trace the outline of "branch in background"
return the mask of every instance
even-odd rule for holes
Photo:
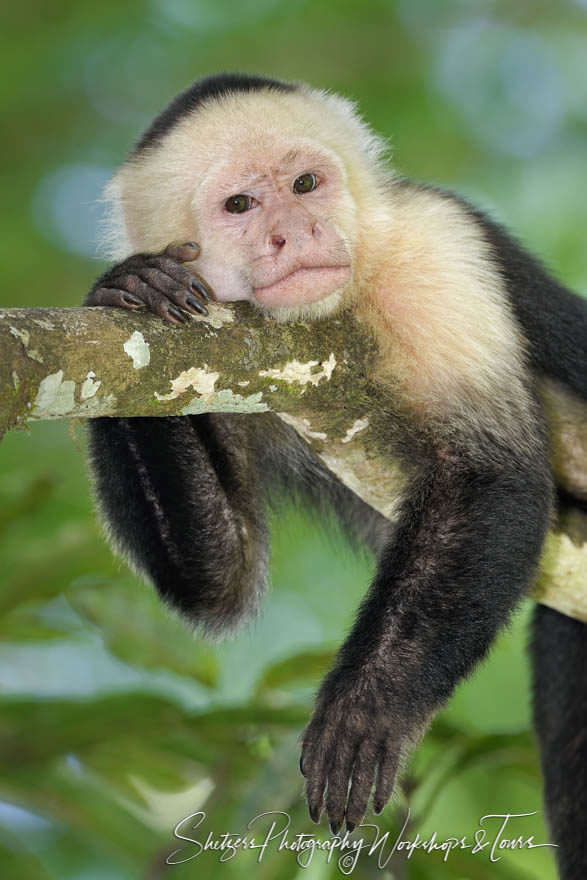
[[[31,420],[85,418],[101,416],[162,416],[215,411],[252,413],[272,410],[296,428],[328,466],[353,490],[384,515],[390,515],[401,484],[401,473],[378,448],[376,422],[383,403],[368,378],[375,353],[373,340],[348,311],[324,322],[279,324],[244,304],[227,306],[211,305],[209,317],[193,317],[186,327],[169,326],[150,315],[116,309],[86,308],[62,309],[16,309],[0,311],[0,433]],[[568,615],[587,621],[587,599],[582,572],[587,568],[587,517],[576,511],[561,521],[548,538],[542,573],[533,593],[536,599]]]

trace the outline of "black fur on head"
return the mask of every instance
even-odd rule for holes
[[[169,104],[151,123],[135,144],[133,151],[135,155],[156,144],[187,114],[209,99],[214,99],[231,92],[247,92],[265,89],[269,89],[286,92],[293,92],[298,88],[295,84],[257,75],[233,73],[221,73],[199,79],[175,97]]]

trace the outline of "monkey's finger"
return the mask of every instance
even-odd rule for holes
[[[304,777],[307,777],[313,756],[317,748],[317,739],[313,734],[313,729],[311,724],[301,734],[298,741],[301,747],[301,752],[299,762],[300,771]]]
[[[152,287],[135,274],[129,274],[118,279],[118,283],[137,299],[143,302],[151,312],[159,317],[172,323],[186,323],[189,317],[183,312],[164,294]]]
[[[175,305],[194,314],[200,314],[207,315],[208,311],[205,305],[190,292],[194,289],[191,283],[188,289],[182,288],[174,279],[164,272],[157,268],[150,267],[140,271],[139,277],[148,285],[158,291],[165,294]]]
[[[144,303],[134,294],[124,290],[109,288],[98,288],[90,293],[86,299],[85,304],[89,306],[116,306],[134,310],[143,307]]]
[[[307,772],[306,787],[306,797],[309,813],[313,822],[318,823],[322,812],[324,791],[327,783],[328,767],[328,755],[325,749],[320,757],[315,751],[316,758],[314,761],[312,756],[308,759],[304,759],[303,765]]]
[[[304,777],[307,775],[305,771],[304,758],[303,751],[301,755],[300,754],[299,765],[300,772]]]
[[[188,292],[177,287],[176,290],[168,293],[167,296],[178,306],[194,314],[208,315],[209,313],[205,305],[199,300]]]
[[[196,289],[203,297],[205,299],[209,301],[216,298],[214,292],[210,286],[198,273],[194,273],[192,280],[192,287]]]
[[[187,323],[189,319],[187,315],[166,297],[158,293],[155,295],[151,294],[149,298],[149,309],[161,318],[172,323],[181,324]]]
[[[185,287],[202,296],[203,299],[209,301],[215,299],[215,295],[208,283],[198,274],[187,268],[178,264],[171,259],[163,258],[157,258],[152,265],[157,269],[165,273],[173,279],[179,285]]]
[[[358,752],[354,763],[352,781],[346,811],[346,825],[347,831],[352,832],[361,822],[367,809],[368,801],[374,781],[377,762],[377,752],[364,742]]]
[[[204,315],[209,315],[209,312],[207,308],[202,302],[192,295],[180,290],[177,294],[177,299],[181,307],[193,313],[198,313]]]
[[[202,297],[207,302],[215,299],[215,295],[207,283],[198,275],[191,272],[183,267],[175,266],[169,274],[175,281],[175,285],[183,287],[192,293]]]
[[[383,746],[379,760],[376,785],[373,801],[373,809],[376,815],[381,813],[392,794],[397,774],[399,759],[399,750],[394,746],[391,747]]]
[[[184,313],[173,305],[170,304],[165,306],[164,313],[160,316],[173,323],[182,324],[187,323],[187,318]]]
[[[189,241],[182,244],[170,244],[163,250],[162,254],[178,262],[188,262],[197,259],[201,251],[200,246],[195,242]]]
[[[337,834],[343,822],[348,791],[349,781],[351,777],[356,750],[351,740],[343,734],[336,746],[336,750],[328,777],[328,786],[326,800],[326,812],[332,834]]]

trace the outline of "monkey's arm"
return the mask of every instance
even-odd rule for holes
[[[105,418],[88,420],[90,459],[96,493],[109,537],[138,571],[149,577],[163,598],[195,623],[216,634],[236,626],[245,615],[256,609],[265,584],[268,552],[267,530],[251,466],[245,426],[239,416],[224,415],[221,430],[212,415],[178,417],[117,419]]]
[[[432,459],[408,491],[392,539],[384,548],[376,575],[352,629],[318,695],[315,711],[304,735],[301,766],[305,776],[310,814],[318,821],[327,784],[326,811],[332,830],[338,831],[345,815],[350,829],[361,821],[375,780],[374,809],[379,812],[389,798],[401,760],[424,732],[432,714],[442,706],[457,684],[485,654],[495,636],[532,579],[544,539],[551,507],[551,485],[546,456],[526,458],[513,450],[503,451],[494,465],[472,464],[456,449]]]

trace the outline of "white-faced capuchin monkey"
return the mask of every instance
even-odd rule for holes
[[[90,420],[91,460],[99,503],[113,542],[172,605],[213,634],[230,629],[257,606],[267,578],[268,539],[264,508],[272,493],[290,492],[323,511],[328,503],[350,531],[363,536],[377,555],[377,569],[353,626],[321,688],[302,743],[301,766],[311,818],[318,822],[324,808],[333,832],[360,824],[373,789],[373,810],[379,814],[390,797],[401,762],[457,685],[481,660],[534,578],[547,529],[561,505],[587,506],[587,438],[585,430],[560,432],[573,441],[564,478],[554,478],[548,408],[587,419],[587,303],[557,282],[504,229],[453,194],[398,177],[383,161],[384,145],[344,98],[306,86],[246,75],[217,75],[197,82],[173,100],[144,133],[109,187],[116,264],[96,281],[84,304],[148,310],[176,324],[206,310],[206,300],[245,300],[277,319],[312,321],[349,308],[369,327],[380,349],[376,376],[390,405],[381,415],[382,445],[408,475],[394,522],[387,522],[334,476],[291,428],[273,414],[218,414],[157,418],[102,418]],[[587,878],[587,628],[581,623],[538,604],[533,631],[534,707],[545,780],[548,816],[562,878]]]

